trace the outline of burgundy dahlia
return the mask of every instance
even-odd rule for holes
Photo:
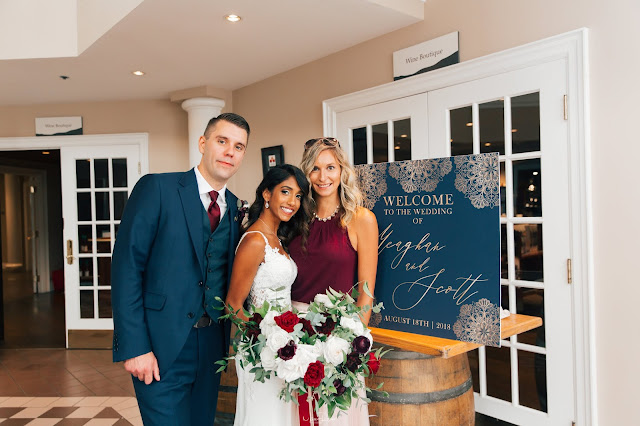
[[[285,346],[277,350],[278,355],[282,360],[286,361],[292,359],[296,352],[297,347],[294,341],[290,340]]]
[[[336,389],[337,393],[336,396],[340,396],[345,393],[346,389],[346,387],[345,387],[340,379],[336,379],[333,384]]]
[[[300,318],[300,323],[304,324],[303,325],[303,329],[310,337],[316,334],[316,332],[313,327],[310,321],[304,318]]]
[[[370,341],[367,337],[363,336],[357,336],[352,343],[352,346],[355,352],[359,354],[363,354],[367,353],[371,345]]]
[[[257,313],[254,313],[249,319],[249,321],[253,321],[254,322],[259,326],[262,320],[263,319],[261,315]]]
[[[358,368],[361,363],[359,354],[355,352],[351,352],[347,357],[347,359],[345,365],[347,369],[353,372],[355,372]]]
[[[336,324],[334,320],[330,317],[326,315],[326,320],[324,323],[317,327],[317,331],[328,336],[334,329]]]
[[[258,336],[260,335],[261,331],[259,328],[250,327],[246,329],[246,334],[249,339],[250,340],[258,341]]]

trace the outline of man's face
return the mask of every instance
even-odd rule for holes
[[[242,161],[247,147],[248,137],[247,132],[243,129],[227,121],[221,120],[216,123],[207,139],[202,135],[199,140],[199,151],[204,154],[198,167],[205,180],[215,189],[219,189],[226,184],[229,179],[236,173]]]

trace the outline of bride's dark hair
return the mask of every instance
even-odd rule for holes
[[[302,234],[307,231],[310,215],[309,200],[308,196],[310,185],[305,175],[298,167],[288,164],[284,164],[270,169],[256,189],[256,198],[249,208],[248,213],[248,220],[244,227],[244,232],[256,222],[265,205],[265,201],[263,197],[263,193],[265,189],[272,193],[276,186],[291,177],[294,177],[302,193],[300,208],[292,218],[287,222],[282,221],[278,229],[278,235],[285,247],[296,236]]]

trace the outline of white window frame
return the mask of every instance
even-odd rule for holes
[[[342,112],[417,94],[561,59],[566,61],[568,86],[567,101],[569,160],[570,207],[571,233],[570,241],[572,257],[572,284],[575,372],[576,408],[576,424],[588,425],[597,423],[597,388],[595,338],[594,277],[591,164],[588,53],[588,29],[584,28],[563,34],[394,82],[323,101],[324,136],[336,136],[336,115]]]

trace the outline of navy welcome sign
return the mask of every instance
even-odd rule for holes
[[[376,299],[384,303],[382,313],[372,315],[370,326],[496,346],[500,346],[500,285],[499,162],[497,153],[362,165],[356,167],[361,188],[365,197],[365,206],[372,210],[377,217],[380,235],[378,268],[375,291]]]

